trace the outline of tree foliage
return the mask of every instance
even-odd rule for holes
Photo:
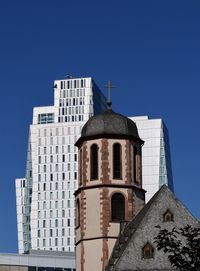
[[[165,229],[161,229],[160,226],[155,226],[160,229],[158,235],[154,238],[154,242],[156,245],[158,250],[163,250],[167,255],[172,267],[174,267],[181,271],[200,271],[200,228],[194,227],[188,225],[180,228],[175,227],[170,230]]]

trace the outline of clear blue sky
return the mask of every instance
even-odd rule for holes
[[[192,213],[200,219],[200,206],[199,202],[200,180],[199,172],[200,166],[200,105],[200,1],[170,0],[166,1],[154,0],[139,1],[131,0],[84,0],[74,1],[64,0],[1,0],[0,7],[0,118],[1,124],[0,145],[0,252],[17,252],[16,212],[15,203],[15,177],[25,177],[26,152],[28,139],[28,129],[32,119],[32,108],[36,106],[51,105],[53,101],[53,80],[63,78],[67,73],[76,76],[93,76],[101,88],[109,78],[116,87],[112,92],[113,109],[126,115],[148,115],[153,118],[163,118],[169,130],[170,135],[175,192]]]

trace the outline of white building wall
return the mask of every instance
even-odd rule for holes
[[[31,215],[31,229],[32,249],[36,249],[39,248],[49,250],[63,250],[74,251],[74,198],[73,194],[77,187],[77,179],[78,175],[77,170],[77,151],[74,145],[75,142],[80,135],[80,133],[83,122],[76,122],[72,123],[49,124],[43,125],[31,125],[31,134],[34,140],[31,140],[32,148],[38,151],[32,152],[33,174],[33,189]],[[40,135],[39,137],[34,135]]]
[[[164,137],[164,125],[162,119],[149,119],[148,116],[141,116],[137,117],[129,117],[136,123],[138,130],[139,136],[145,141],[144,145],[142,149],[142,168],[143,188],[147,191],[146,196],[146,202],[154,195],[163,184],[167,184],[173,191],[173,182],[171,172],[167,172],[166,157],[168,156],[170,159],[170,154],[167,148],[165,148],[165,143],[169,145],[168,139]],[[168,166],[168,171],[171,171],[170,164]]]

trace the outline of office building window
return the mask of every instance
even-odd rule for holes
[[[70,238],[67,238],[67,244],[69,247],[70,243]]]
[[[67,219],[67,226],[70,226],[70,219]]]
[[[53,113],[49,113],[47,114],[38,114],[38,124],[41,124],[54,123],[54,115]]]
[[[49,231],[49,236],[52,237],[53,235],[53,230],[51,228]]]

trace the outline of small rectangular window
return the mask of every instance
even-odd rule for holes
[[[77,172],[74,172],[74,179],[77,180]]]
[[[54,123],[54,114],[52,113],[47,113],[47,114],[45,113],[43,114],[38,114],[38,124],[41,124]]]
[[[68,200],[67,203],[67,207],[70,208],[70,200]]]
[[[67,238],[67,245],[70,245],[70,238]]]
[[[70,219],[67,219],[67,226],[70,226]]]
[[[49,232],[50,237],[54,236],[53,235],[53,230],[51,228]]]

